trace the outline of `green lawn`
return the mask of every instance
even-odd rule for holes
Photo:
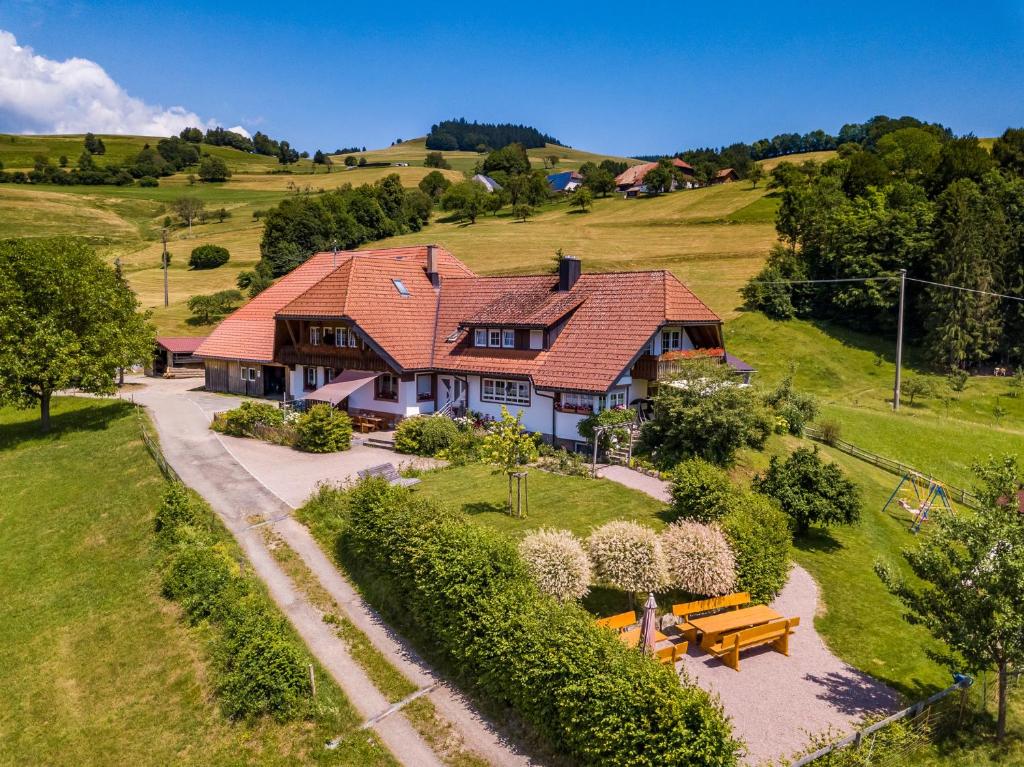
[[[202,631],[186,629],[175,605],[160,597],[152,519],[165,484],[139,438],[137,418],[127,404],[111,401],[64,398],[54,401],[54,432],[40,436],[35,411],[0,410],[0,593],[0,735],[0,764],[162,765],[167,764],[237,765],[336,764],[354,765],[395,763],[373,738],[354,730],[359,717],[326,674],[319,674],[318,695],[322,708],[317,721],[282,725],[269,720],[245,724],[231,723],[221,715],[211,688]],[[325,751],[321,744],[330,737],[352,734],[338,751]]]

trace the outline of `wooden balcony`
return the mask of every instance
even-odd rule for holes
[[[388,367],[384,360],[371,351],[357,348],[321,345],[300,344],[296,346],[288,345],[280,346],[275,354],[275,361],[290,366],[298,365],[315,366],[338,369],[350,369],[376,371],[388,371]]]
[[[681,368],[686,362],[704,357],[721,360],[722,355],[720,350],[707,350],[706,354],[699,350],[684,352],[671,352],[658,356],[643,354],[632,367],[630,374],[632,378],[654,381],[670,380],[678,377]]]

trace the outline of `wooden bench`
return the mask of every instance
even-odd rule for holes
[[[371,478],[382,478],[392,485],[408,487],[418,484],[421,480],[417,478],[408,478],[400,476],[394,465],[389,463],[373,466],[357,472],[358,476],[362,479]]]
[[[799,616],[757,626],[733,633],[724,635],[714,644],[707,648],[710,653],[721,659],[728,666],[739,672],[739,651],[757,646],[770,643],[776,651],[789,656],[789,638],[795,627],[799,625]]]
[[[670,665],[674,668],[675,664],[686,654],[688,647],[688,641],[682,641],[682,642],[670,644],[669,646],[655,650],[655,658],[661,663],[665,665]]]
[[[611,629],[617,632],[621,632],[637,623],[636,614],[632,611],[622,613],[605,618],[598,619],[596,622],[599,627]]]
[[[692,616],[716,612],[727,609],[737,609],[750,603],[750,595],[745,591],[724,596],[695,601],[687,603],[673,605],[672,610],[673,614],[682,620],[676,625],[690,643],[697,642],[697,629],[689,621]]]

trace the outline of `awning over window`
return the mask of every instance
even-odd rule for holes
[[[376,379],[382,373],[369,371],[353,370],[344,370],[329,383],[305,395],[302,399],[326,402],[336,406],[358,389]]]

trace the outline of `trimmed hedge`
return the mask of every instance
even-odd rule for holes
[[[162,588],[164,595],[178,602],[192,625],[203,624],[209,628],[214,672],[213,682],[225,714],[234,718],[251,718],[269,714],[283,721],[310,714],[310,691],[304,652],[285,622],[253,579],[242,572],[228,543],[217,539],[211,511],[182,486],[174,484],[167,491],[156,517],[158,539],[164,551],[162,566]]]
[[[731,502],[731,510],[719,522],[733,550],[736,560],[737,590],[750,592],[753,602],[767,604],[781,591],[787,580],[790,567],[790,553],[792,538],[789,519],[770,498],[758,493],[736,493]]]
[[[672,671],[620,643],[611,633],[597,628],[591,615],[572,605],[562,605],[538,592],[512,542],[499,533],[467,522],[458,515],[401,488],[393,488],[379,480],[367,480],[348,492],[334,495],[336,513],[347,514],[347,525],[340,525],[342,550],[404,628],[438,653],[483,696],[514,708],[558,749],[582,764],[674,765],[730,767],[736,764],[738,744],[732,737],[728,723],[706,692],[680,682]]]

